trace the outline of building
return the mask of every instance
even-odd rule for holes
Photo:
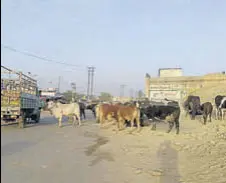
[[[224,72],[220,73],[206,74],[208,75],[200,76],[182,76],[183,72],[181,68],[174,68],[170,69],[170,67],[167,71],[167,69],[160,69],[159,72],[159,77],[155,77],[153,78],[148,74],[146,74],[145,79],[145,96],[151,100],[152,100],[160,101],[166,98],[169,99],[179,101],[183,99],[187,96],[191,94],[195,91],[199,89],[208,85],[210,86],[213,85],[222,85],[226,86],[226,76]]]
[[[176,77],[183,76],[183,72],[182,68],[160,68],[158,72],[158,77]]]
[[[41,92],[41,96],[44,97],[51,97],[56,96],[58,90],[56,89],[58,88],[49,88],[45,89],[42,89]]]

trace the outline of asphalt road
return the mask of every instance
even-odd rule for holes
[[[99,125],[95,123],[91,113],[88,112],[88,120],[82,122],[82,127],[74,127],[64,119],[62,128],[57,127],[57,120],[52,117],[47,113],[42,113],[40,124],[30,124],[24,129],[18,129],[17,125],[3,126],[1,128],[2,137],[1,140],[1,179],[3,183],[13,183],[17,182],[26,183],[84,183],[113,183],[117,182],[122,183],[127,182],[131,183],[135,182],[150,183],[155,183],[159,182],[164,183],[176,183],[179,181],[170,181],[170,176],[178,177],[177,162],[176,164],[177,157],[175,152],[169,148],[167,153],[164,154],[164,158],[169,158],[173,160],[171,165],[166,165],[156,153],[161,145],[166,146],[165,131],[167,127],[164,125],[158,129],[165,133],[152,137],[148,128],[143,131],[139,134],[130,134],[123,132],[117,135],[110,129],[100,130]],[[159,168],[166,169],[171,175],[166,175],[159,177],[159,172],[154,171]],[[173,131],[170,137],[174,138],[175,131]],[[169,166],[173,171],[173,173],[168,171]],[[148,134],[147,138],[142,135]],[[147,143],[144,139],[148,140]]]
[[[3,183],[13,183],[17,182],[30,183],[39,183],[52,182],[56,183],[77,182],[104,182],[102,176],[108,167],[98,164],[94,167],[89,163],[92,163],[92,151],[96,150],[91,148],[95,140],[100,140],[99,144],[97,143],[96,148],[106,142],[98,136],[98,126],[95,122],[90,120],[83,122],[83,127],[72,127],[70,123],[64,122],[64,128],[58,128],[57,125],[56,120],[47,114],[43,114],[39,124],[30,124],[24,129],[18,129],[17,125],[5,126],[1,128],[2,137],[1,140],[1,165],[2,177],[1,179]],[[91,114],[89,114],[88,118],[92,118]]]

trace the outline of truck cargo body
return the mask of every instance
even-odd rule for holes
[[[9,120],[13,120],[17,119],[21,117],[25,120],[25,118],[32,118],[37,121],[40,116],[40,102],[38,89],[37,85],[37,81],[28,76],[25,75],[21,72],[17,72],[7,68],[3,66],[1,66],[1,119],[6,121]]]

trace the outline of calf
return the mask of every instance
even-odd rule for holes
[[[172,129],[175,123],[176,130],[176,134],[179,134],[179,127],[180,109],[179,104],[177,104],[176,106],[174,101],[174,105],[170,106],[171,105],[164,105],[164,104],[157,106],[158,105],[153,105],[149,104],[144,106],[145,105],[141,105],[142,112],[149,118],[147,119],[154,121],[154,123],[152,127],[152,130],[156,130],[156,119],[159,120],[164,120],[169,123],[169,128],[167,131],[168,134]]]
[[[203,113],[204,125],[205,123],[205,126],[207,121],[208,115],[211,123],[211,119],[213,108],[212,104],[210,102],[206,102],[201,105],[201,109]]]
[[[131,127],[132,128],[133,128],[135,119],[136,121],[136,125],[137,123],[138,130],[140,130],[140,112],[139,107],[138,109],[135,105],[123,106],[123,105],[118,107],[117,116],[117,120],[118,130],[122,129],[124,126],[125,125],[125,121],[130,121]]]
[[[62,117],[65,116],[70,116],[72,115],[74,119],[73,124],[74,126],[77,117],[79,123],[79,127],[81,125],[80,116],[80,112],[79,105],[78,103],[62,104],[58,102],[49,101],[47,104],[47,108],[49,109],[51,114],[55,116],[58,120],[58,126],[61,127],[62,125]]]

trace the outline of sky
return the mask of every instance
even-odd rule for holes
[[[61,75],[61,92],[70,88],[70,82],[76,82],[78,92],[86,92],[88,77],[87,66],[95,66],[94,85],[94,94],[101,92],[109,92],[115,95],[120,95],[120,85],[125,84],[125,95],[129,95],[130,89],[137,90],[144,89],[144,77],[147,72],[153,77],[157,76],[159,68],[168,68],[181,67],[185,75],[202,75],[207,73],[220,72],[226,70],[226,0],[125,0],[19,0],[1,0],[2,9],[1,44],[12,47],[20,51],[27,52],[56,61],[77,65],[72,67],[42,60],[11,51],[1,46],[1,57],[2,65],[18,70],[32,73],[38,81],[40,87],[57,87],[58,79]]]

